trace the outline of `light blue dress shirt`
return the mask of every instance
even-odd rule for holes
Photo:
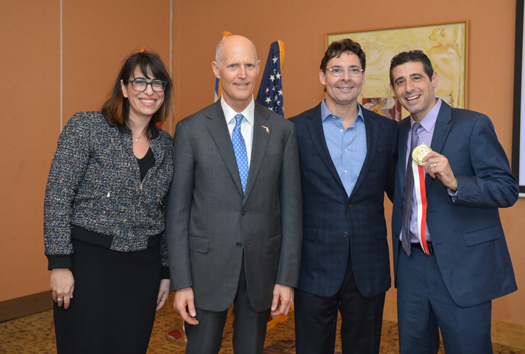
[[[343,126],[341,118],[331,113],[326,104],[324,99],[321,105],[321,114],[325,140],[332,160],[348,196],[350,196],[358,178],[367,154],[367,144],[365,123],[361,108],[358,104],[358,115],[352,125],[345,130]]]

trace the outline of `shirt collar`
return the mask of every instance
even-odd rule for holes
[[[424,128],[426,132],[430,132],[433,128],[435,126],[441,105],[442,101],[440,98],[437,98],[437,101],[433,108],[429,111],[421,121],[420,123],[423,128]],[[411,114],[410,118],[411,126],[412,127],[415,122]]]
[[[321,104],[321,113],[322,121],[324,121],[329,117],[333,115],[326,105],[326,99],[323,99],[322,103]],[[358,114],[356,118],[356,120],[360,117],[363,121],[364,123],[364,119],[361,107],[362,106],[358,104]]]
[[[235,117],[238,113],[234,110],[227,104],[222,96],[220,100],[223,111],[227,125],[233,120],[233,124],[235,124]],[[254,126],[254,117],[255,103],[253,95],[251,101],[244,111],[241,112],[241,113],[250,125]]]

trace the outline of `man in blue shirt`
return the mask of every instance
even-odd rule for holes
[[[487,354],[492,353],[491,332],[491,300],[510,293],[517,289],[513,270],[500,219],[498,208],[512,206],[518,198],[518,184],[511,172],[505,152],[498,140],[491,121],[486,115],[463,109],[453,108],[434,95],[439,80],[428,57],[420,50],[398,53],[391,61],[390,80],[392,90],[403,106],[411,115],[399,123],[399,150],[392,221],[394,271],[398,297],[398,311],[400,354],[436,354],[440,346],[439,329],[442,334],[445,352],[449,354],[462,354],[466,353]],[[426,155],[411,153],[424,142]]]
[[[295,293],[295,308],[297,352],[303,354],[334,353],[337,318],[340,311],[342,318],[341,338],[344,353],[379,353],[380,336],[385,293],[391,285],[386,224],[384,213],[384,192],[392,199],[397,151],[398,130],[396,122],[372,112],[357,103],[365,78],[366,57],[359,44],[348,38],[329,45],[322,61],[319,74],[326,91],[326,98],[316,107],[290,119],[296,126],[299,151],[303,200],[303,244],[299,285]]]

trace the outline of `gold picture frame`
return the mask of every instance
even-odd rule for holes
[[[366,54],[367,61],[365,70],[366,80],[360,96],[360,102],[368,108],[397,120],[409,115],[394,98],[389,83],[389,71],[391,58],[401,52],[419,49],[428,55],[438,76],[438,85],[435,91],[436,95],[452,106],[458,108],[467,108],[468,80],[468,43],[469,25],[468,21],[461,22],[372,30],[359,32],[339,33],[326,34],[326,47],[334,41],[349,38],[359,43]]]

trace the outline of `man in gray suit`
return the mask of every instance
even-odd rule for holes
[[[222,99],[179,122],[174,136],[174,176],[168,200],[166,234],[168,242],[171,279],[176,291],[174,305],[185,322],[188,341],[186,353],[205,354],[219,352],[228,308],[234,303],[233,346],[236,353],[262,353],[269,315],[288,314],[293,298],[293,288],[298,285],[302,237],[302,208],[300,176],[295,128],[292,123],[255,102],[252,94],[259,69],[255,45],[243,36],[229,36],[219,43],[212,67],[217,78],[221,79]]]

